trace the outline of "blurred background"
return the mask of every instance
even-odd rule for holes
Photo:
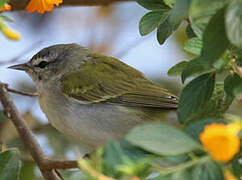
[[[139,20],[147,11],[134,2],[128,2],[102,7],[65,7],[57,8],[53,11],[43,15],[35,13],[30,14],[24,11],[19,11],[4,13],[15,21],[7,25],[21,33],[21,38],[18,42],[9,41],[0,33],[0,81],[7,83],[13,88],[28,92],[35,92],[34,84],[30,78],[25,73],[7,69],[7,67],[11,65],[28,61],[33,55],[43,48],[51,45],[63,43],[77,43],[99,53],[115,57],[144,73],[150,79],[158,83],[163,87],[178,95],[182,87],[180,78],[167,76],[167,71],[178,62],[192,58],[191,54],[186,54],[183,50],[183,45],[186,40],[185,29],[185,24],[181,26],[177,32],[166,41],[164,45],[160,46],[156,38],[156,33],[154,32],[147,36],[143,37],[139,34],[138,27]],[[58,132],[48,124],[46,117],[41,111],[36,97],[27,97],[14,94],[11,94],[19,110],[29,125],[37,135],[37,138],[45,152],[51,157],[72,159],[79,156],[81,146]],[[8,147],[18,147],[21,151],[25,169],[24,173],[30,173],[39,174],[34,166],[30,157],[24,148],[13,126],[1,113],[0,116],[0,140]],[[231,111],[236,114],[242,115],[242,113],[238,106],[239,100],[232,106]],[[23,174],[22,179],[27,175]]]

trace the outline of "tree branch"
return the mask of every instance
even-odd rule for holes
[[[73,160],[54,160],[46,159],[42,162],[43,164],[47,170],[54,169],[65,169],[78,168],[78,164],[77,161]]]
[[[39,144],[35,138],[34,135],[27,125],[24,120],[21,116],[13,102],[10,97],[7,86],[6,84],[0,82],[0,99],[4,108],[6,116],[12,121],[18,132],[20,137],[24,144],[30,152],[31,155],[34,160],[37,164],[43,176],[46,180],[60,180],[60,178],[56,173],[54,169],[57,168],[65,169],[70,168],[74,168],[78,167],[76,161],[63,161],[49,160],[41,148]]]
[[[7,91],[18,94],[26,96],[32,96],[30,97],[38,96],[38,93],[37,92],[35,93],[24,92],[10,88],[6,87]]]
[[[56,160],[46,159],[42,161],[42,164],[46,170],[55,169],[65,169],[78,168],[78,162],[75,160]],[[27,162],[34,163],[33,159],[31,157],[21,156],[21,160],[25,162]]]
[[[134,1],[136,0],[63,0],[62,6],[93,6],[106,5],[118,2],[123,2]],[[9,4],[12,6],[12,10],[24,10],[26,8],[29,1],[30,0],[10,0]]]

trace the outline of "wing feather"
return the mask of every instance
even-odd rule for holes
[[[170,93],[166,90],[154,84],[145,78],[142,73],[131,67],[125,64],[114,58],[92,54],[91,60],[85,62],[88,64],[81,66],[75,71],[65,75],[62,79],[62,92],[66,95],[78,101],[89,103],[96,103],[101,102],[118,104],[126,106],[148,107],[163,108],[176,108],[178,103],[178,98],[174,95]]]

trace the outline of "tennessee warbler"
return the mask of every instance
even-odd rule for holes
[[[154,120],[162,120],[161,114],[177,108],[178,98],[165,89],[158,86],[146,79],[142,73],[114,58],[105,56],[91,52],[87,49],[76,44],[61,44],[45,48],[31,58],[29,62],[9,67],[10,69],[22,70],[29,74],[35,83],[39,96],[39,102],[43,111],[52,125],[58,130],[79,140],[83,143],[93,147],[103,145],[108,138],[121,138],[132,128],[136,125]]]

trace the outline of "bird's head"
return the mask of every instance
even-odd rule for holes
[[[41,81],[47,81],[54,78],[59,77],[65,73],[65,72],[70,71],[76,67],[80,66],[83,62],[86,56],[88,55],[89,51],[85,48],[77,44],[58,44],[60,45],[55,45],[45,48],[40,51],[35,55],[26,63],[16,65],[8,67],[11,69],[20,70],[24,71],[29,74],[32,79],[37,83]]]

